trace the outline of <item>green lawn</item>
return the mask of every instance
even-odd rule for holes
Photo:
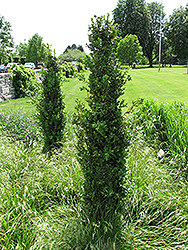
[[[187,72],[186,67],[173,67],[171,68],[167,67],[161,69],[159,73],[157,68],[144,68],[130,69],[129,72],[132,78],[132,80],[126,83],[126,89],[125,93],[123,97],[130,107],[133,100],[140,98],[151,99],[155,99],[161,102],[168,102],[179,101],[188,102],[188,76]],[[64,82],[63,87],[63,92],[65,96],[66,110],[68,112],[73,112],[75,105],[75,99],[78,98],[83,101],[86,95],[86,91],[80,91],[80,88],[83,84],[76,78],[70,79]],[[18,108],[23,107],[27,111],[33,110],[34,108],[28,99],[19,99],[17,100],[12,100],[0,104],[0,108],[3,110],[13,109],[14,110]]]
[[[80,91],[80,88],[83,84],[76,78],[72,79],[69,79],[64,82],[62,88],[64,96],[65,94],[65,98],[64,100],[66,104],[66,110],[67,112],[71,112],[74,110],[75,104],[75,99],[78,98],[82,100],[84,100],[84,99],[86,95],[86,91]],[[36,109],[35,108],[32,104],[29,98],[21,98],[17,99],[14,99],[0,103],[0,108],[3,112],[11,110],[16,110],[22,108],[27,112],[31,112]]]
[[[21,98],[17,99],[14,99],[0,103],[0,110],[2,110],[4,112],[9,111],[13,111],[21,108],[26,112],[31,112],[35,110],[35,108],[31,103],[30,99],[28,98]]]
[[[81,86],[83,86],[83,83],[76,78],[73,79],[70,79],[64,82],[63,87],[62,89],[65,96],[65,98],[64,100],[66,104],[66,111],[68,112],[72,112],[74,110],[75,104],[75,99],[77,98],[81,100],[84,100],[86,96],[86,90],[80,91]]]
[[[179,68],[173,67],[171,68],[167,67],[160,70],[159,72],[157,68],[149,68],[133,69],[129,70],[132,80],[126,83],[126,90],[124,96],[125,100],[130,104],[134,100],[140,98],[151,99],[155,99],[161,102],[168,102],[179,101],[188,102],[188,74],[186,74],[186,68],[184,67]]]

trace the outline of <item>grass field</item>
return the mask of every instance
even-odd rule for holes
[[[157,68],[144,68],[130,69],[129,72],[132,78],[132,81],[127,82],[126,87],[125,93],[123,97],[130,106],[133,101],[139,98],[151,99],[155,99],[160,102],[168,102],[179,101],[188,102],[188,74],[186,74],[186,67],[171,67],[173,68],[165,67],[167,68],[162,68],[159,73]],[[85,91],[80,91],[80,88],[83,84],[76,78],[70,79],[64,82],[63,88],[63,92],[65,96],[66,111],[71,112],[74,110],[75,104],[75,99],[78,98],[84,100],[86,93]],[[19,99],[15,100],[11,100],[7,102],[0,104],[0,108],[3,110],[6,109],[14,109],[22,107],[27,111],[31,110],[31,112],[34,108],[28,99]]]
[[[139,98],[143,98],[151,100],[151,99],[155,99],[161,102],[168,102],[179,101],[188,102],[188,74],[186,74],[186,68],[177,68],[173,67],[171,68],[162,68],[159,73],[158,68],[150,68],[132,69],[129,71],[131,76],[132,76],[132,80],[127,83],[126,87],[126,91],[124,95],[125,100],[130,104],[134,100]]]

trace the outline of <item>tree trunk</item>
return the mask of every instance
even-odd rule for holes
[[[153,67],[152,63],[153,61],[152,55],[152,51],[151,48],[149,48],[146,53],[146,55],[149,61],[149,67]]]
[[[153,62],[152,57],[149,56],[148,58],[149,60],[149,67],[153,67],[152,62],[152,60]]]

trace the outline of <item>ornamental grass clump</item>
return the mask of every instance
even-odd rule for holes
[[[102,239],[104,247],[106,245],[114,246],[116,243],[121,231],[121,213],[123,205],[123,200],[125,196],[124,179],[126,174],[125,161],[125,149],[128,144],[127,135],[123,123],[123,119],[121,109],[124,103],[118,99],[124,92],[124,86],[128,78],[128,76],[117,61],[114,60],[114,54],[118,41],[117,35],[118,33],[117,27],[109,20],[109,15],[105,20],[105,16],[95,17],[89,27],[89,43],[88,47],[92,53],[85,58],[87,65],[91,72],[88,80],[86,89],[88,93],[87,102],[87,107],[82,103],[78,101],[74,118],[78,140],[77,144],[78,156],[78,160],[82,167],[85,179],[84,186],[84,210],[86,211],[89,221],[93,223],[93,232],[97,232],[92,240],[96,242],[96,237]]]
[[[145,134],[147,140],[159,150],[161,148],[165,151],[165,155],[171,160],[169,161],[173,166],[175,162],[178,169],[181,170],[182,175],[188,179],[188,153],[187,149],[188,145],[188,120],[187,115],[188,113],[187,104],[180,102],[174,102],[170,104],[164,103],[159,103],[152,101],[147,100],[141,105],[133,113],[133,118],[137,125],[141,126]]]
[[[29,147],[33,146],[34,142],[38,142],[41,141],[41,136],[38,125],[36,122],[35,118],[35,114],[31,113],[27,113],[25,112],[21,109],[15,111],[4,112],[0,112],[0,127],[3,134],[13,141],[18,141],[23,142],[25,146]]]

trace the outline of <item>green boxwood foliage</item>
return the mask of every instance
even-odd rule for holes
[[[76,125],[76,131],[78,138],[77,151],[78,149],[78,159],[82,167],[85,178],[84,189],[84,201],[89,220],[99,227],[98,229],[99,235],[105,232],[106,223],[112,224],[112,230],[107,236],[112,240],[114,240],[116,233],[119,232],[120,220],[120,212],[123,205],[122,201],[125,196],[125,190],[123,184],[126,173],[125,162],[125,149],[128,143],[126,132],[123,125],[123,119],[121,109],[124,103],[118,99],[124,92],[124,86],[128,78],[128,76],[117,61],[115,61],[113,56],[118,42],[117,36],[118,32],[117,28],[109,19],[108,15],[106,20],[105,16],[95,17],[89,27],[89,43],[88,47],[92,53],[85,60],[91,72],[88,80],[86,89],[88,93],[87,103],[87,107],[82,103],[78,101],[74,117],[74,122]]]
[[[64,133],[65,121],[65,112],[64,114],[65,105],[63,101],[63,96],[60,87],[62,80],[62,75],[58,66],[56,58],[50,54],[48,54],[47,69],[42,71],[42,80],[39,98],[36,103],[36,108],[38,113],[37,115],[39,119],[39,123],[41,127],[44,139],[44,152],[51,152],[52,149],[60,146],[61,145]]]
[[[18,66],[15,64],[14,64],[11,69],[10,72],[12,75],[12,84],[14,88],[14,90],[15,98],[19,98],[24,97],[26,96],[28,92],[33,92],[35,91],[35,87],[37,80],[35,71],[30,69],[25,68],[23,65]]]

